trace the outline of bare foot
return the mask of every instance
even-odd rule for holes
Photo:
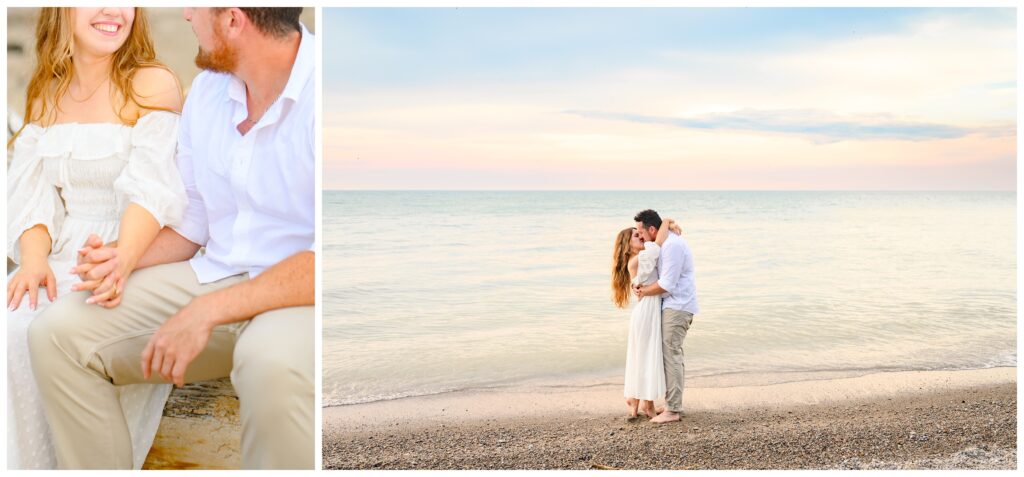
[[[630,419],[638,418],[638,410],[639,400],[632,398],[627,398],[626,401],[627,406],[629,409],[629,415]]]
[[[664,411],[651,420],[650,422],[658,424],[673,422],[679,421],[681,417],[680,414],[669,411]]]
[[[653,404],[649,401],[645,401],[643,406],[639,407],[639,413],[643,415],[649,419],[651,419],[658,415],[659,413],[655,411]]]

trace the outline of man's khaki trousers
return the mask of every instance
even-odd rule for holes
[[[155,373],[148,382],[142,377],[141,354],[154,332],[170,317],[196,297],[248,280],[247,275],[238,275],[201,285],[187,261],[139,270],[129,278],[120,306],[110,309],[84,303],[88,292],[71,293],[58,300],[33,321],[28,331],[31,360],[53,436],[60,469],[131,469],[133,449],[114,386],[123,384],[167,382]],[[272,310],[245,321],[214,328],[207,346],[186,369],[186,383],[230,376],[240,400],[242,459],[244,468],[314,469],[314,308],[310,306]]]
[[[672,412],[679,413],[683,412],[682,400],[684,388],[685,370],[683,343],[693,319],[693,314],[683,311],[671,309],[664,309],[662,313],[662,339],[664,372],[666,379],[666,409]]]

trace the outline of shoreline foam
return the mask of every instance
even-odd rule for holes
[[[429,390],[412,390],[365,396],[343,400],[332,399],[325,396],[322,408],[330,408],[462,393],[514,391],[533,388],[538,391],[563,389],[574,390],[590,388],[622,386],[621,370],[617,368],[600,373],[593,372],[528,378],[511,381]],[[897,372],[970,371],[1000,368],[1015,368],[1016,359],[1009,362],[1001,362],[983,366],[939,368],[907,368],[901,367],[881,368],[877,367],[816,370],[782,370],[771,372],[756,372],[744,371],[696,375],[687,373],[687,385],[691,388],[713,388],[756,387],[787,383],[861,377],[866,375]]]

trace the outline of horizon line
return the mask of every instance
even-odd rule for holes
[[[630,189],[355,189],[321,188],[325,192],[457,192],[934,192],[960,192],[967,193],[990,192],[1016,192],[1016,189],[973,189],[969,190],[953,189],[656,189],[652,190]]]

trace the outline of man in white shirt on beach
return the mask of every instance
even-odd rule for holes
[[[683,410],[682,403],[685,375],[683,343],[694,316],[699,310],[696,297],[694,263],[692,253],[687,243],[680,235],[671,232],[662,246],[658,261],[658,281],[648,286],[636,286],[635,291],[638,297],[660,295],[662,299],[662,341],[664,370],[666,379],[666,408],[650,421],[655,423],[679,421]],[[640,212],[634,218],[636,226],[645,242],[654,240],[662,223],[660,216],[654,211],[649,209]]]
[[[91,291],[69,294],[45,311],[29,328],[31,357],[53,434],[60,468],[132,468],[131,442],[114,386],[145,382],[172,382],[176,385],[230,376],[240,399],[242,458],[244,468],[314,469],[314,398],[315,102],[314,38],[298,20],[302,8],[189,8],[184,11],[201,45],[196,64],[206,70],[194,80],[180,120],[177,163],[190,199],[182,225],[163,229],[136,265],[130,278],[113,276],[121,259],[114,244],[87,243],[76,271],[84,280],[102,283]]]

